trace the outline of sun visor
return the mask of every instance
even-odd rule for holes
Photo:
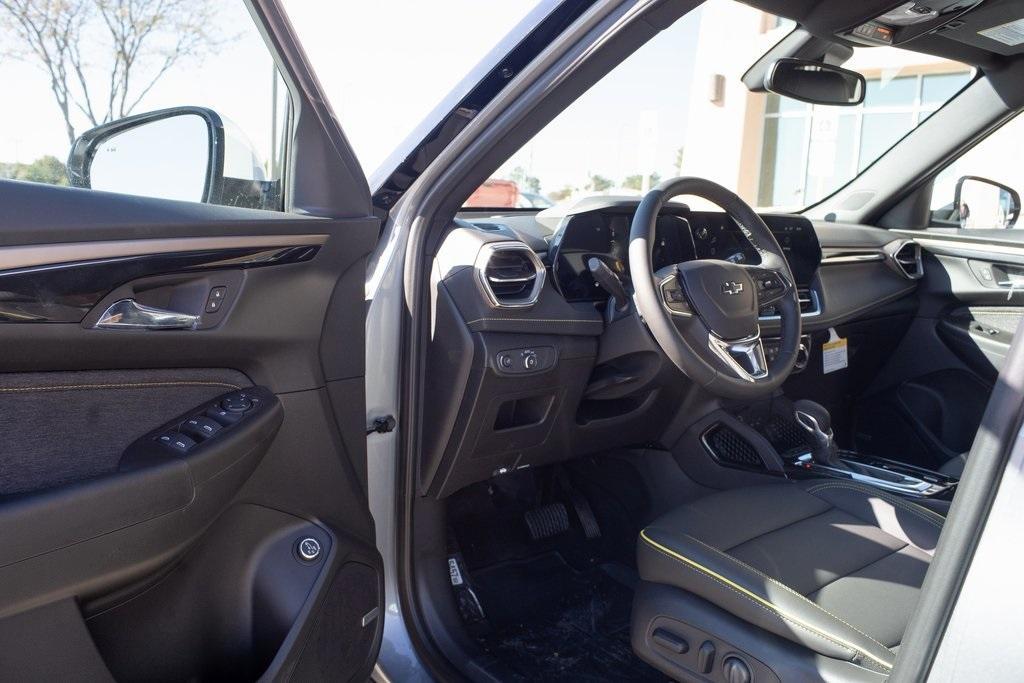
[[[1016,0],[990,0],[983,5],[959,17],[956,21],[946,24],[937,34],[949,39],[996,54],[1004,56],[1012,56],[1024,53],[1024,4]]]

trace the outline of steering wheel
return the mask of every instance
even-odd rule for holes
[[[645,195],[632,221],[628,255],[636,305],[653,337],[673,363],[690,378],[718,396],[736,399],[753,399],[773,392],[791,374],[797,355],[801,330],[800,310],[793,276],[777,240],[755,211],[734,193],[707,179],[683,177],[664,181]],[[734,220],[760,256],[760,265],[739,264],[717,259],[702,259],[666,266],[653,273],[652,256],[657,219],[665,202],[679,195],[695,195],[719,205]],[[778,354],[767,364],[759,326],[759,307],[773,303],[781,313],[781,337]]]

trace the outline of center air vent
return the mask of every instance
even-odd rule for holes
[[[820,301],[817,293],[812,287],[806,286],[801,286],[797,288],[797,293],[800,312],[802,317],[811,317],[820,315],[821,309]],[[759,310],[759,319],[763,321],[780,319],[778,307],[774,304],[770,304],[765,306],[761,306]]]
[[[921,248],[919,244],[913,241],[901,241],[891,253],[893,261],[898,270],[910,279],[920,279],[923,275],[923,266]]]
[[[476,262],[476,268],[480,284],[491,305],[495,307],[511,308],[532,306],[537,302],[544,283],[545,269],[539,258],[526,244],[516,241],[504,241],[485,244],[481,249]]]
[[[821,310],[818,298],[816,291],[809,287],[798,287],[797,289],[799,306],[801,315],[806,316],[811,316],[820,314]]]

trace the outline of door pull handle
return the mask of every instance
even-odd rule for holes
[[[161,309],[140,304],[133,299],[127,298],[114,302],[107,308],[94,325],[98,329],[139,329],[162,330],[189,330],[194,329],[198,326],[200,316]]]

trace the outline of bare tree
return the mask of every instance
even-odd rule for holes
[[[74,111],[79,111],[90,125],[96,126],[131,114],[160,78],[175,64],[187,58],[202,59],[226,40],[214,32],[216,3],[203,0],[0,0],[0,35],[6,35],[6,54],[35,63],[48,74],[51,89],[63,117],[69,142],[75,140]]]

